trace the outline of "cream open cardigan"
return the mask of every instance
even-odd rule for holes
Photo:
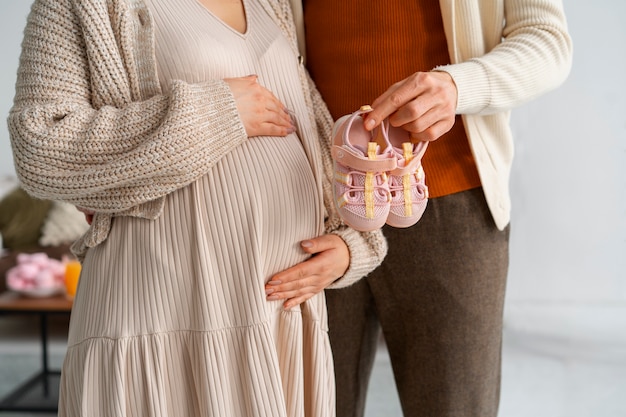
[[[514,149],[509,119],[511,109],[557,86],[565,80],[571,67],[572,47],[561,0],[439,0],[451,64],[436,69],[450,73],[459,91],[456,113],[462,116],[476,162],[486,198],[496,225],[502,230],[509,222],[511,206],[509,191],[509,179]],[[304,52],[304,30],[301,0],[290,0],[297,24],[299,46]]]
[[[97,211],[91,229],[72,248],[80,256],[107,238],[113,216],[131,216],[154,219],[160,215],[166,195],[199,179],[224,155],[248,139],[228,85],[223,80],[211,80],[196,85],[174,80],[170,94],[162,94],[158,80],[154,50],[154,22],[143,0],[35,0],[24,34],[14,102],[8,121],[17,174],[22,187],[30,194],[41,199],[59,200]],[[351,258],[348,271],[332,287],[346,286],[378,267],[388,249],[381,232],[360,233],[342,224],[332,200],[331,180],[333,176],[329,140],[333,121],[299,58],[294,24],[288,1],[258,0],[274,19],[291,44],[295,64],[300,63],[300,76],[310,112],[311,126],[317,126],[320,139],[317,148],[307,152],[317,181],[321,182],[326,212],[325,230],[341,236],[348,246]]]

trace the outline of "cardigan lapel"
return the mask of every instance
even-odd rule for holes
[[[119,0],[114,3],[120,8],[117,12],[120,23],[118,36],[120,36],[122,53],[129,73],[134,100],[145,100],[162,92],[158,79],[155,55],[155,43],[154,22],[150,12],[144,0]]]
[[[453,64],[460,62],[459,51],[457,40],[457,30],[455,22],[456,18],[456,0],[439,0],[445,35],[447,40],[450,62]]]
[[[293,17],[296,29],[296,33],[298,42],[298,46],[301,54],[304,56],[306,51],[305,42],[304,22],[303,13],[303,0],[290,0]]]
[[[443,23],[448,46],[450,60],[451,64],[459,64],[472,58],[482,56],[498,44],[502,35],[502,25],[504,21],[503,0],[439,0]]]

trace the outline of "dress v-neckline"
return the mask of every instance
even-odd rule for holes
[[[240,37],[245,38],[248,34],[250,30],[249,12],[247,2],[246,0],[241,0],[244,12],[245,31],[241,32],[234,27],[227,23],[221,18],[217,15],[199,0],[194,0],[199,6],[207,12],[210,16],[216,20],[227,29],[231,32]]]

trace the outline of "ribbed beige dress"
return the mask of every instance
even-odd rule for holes
[[[263,284],[275,273],[307,259],[298,242],[323,233],[323,208],[320,191],[314,180],[314,161],[309,161],[303,148],[316,139],[309,125],[293,53],[268,14],[253,0],[244,0],[248,29],[243,35],[222,22],[196,0],[152,0],[148,2],[156,24],[156,42],[159,76],[166,92],[172,79],[182,79],[191,83],[209,79],[258,74],[260,83],[268,88],[297,115],[298,133],[283,137],[253,137],[222,159],[206,177],[168,196],[163,214],[155,221],[129,217],[115,217],[108,240],[88,252],[72,314],[68,350],[62,376],[59,416],[172,417],[218,416],[325,417],[334,416],[334,381],[323,293],[290,311],[283,310],[281,301],[267,302]]]

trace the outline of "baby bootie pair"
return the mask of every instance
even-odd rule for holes
[[[340,215],[346,224],[359,231],[371,231],[382,227],[385,223],[393,227],[403,228],[411,226],[418,222],[426,208],[428,196],[428,192],[421,160],[428,146],[427,142],[412,143],[407,131],[391,126],[388,120],[384,120],[378,128],[370,132],[364,128],[362,115],[372,111],[371,106],[364,106],[352,114],[343,116],[335,122],[332,135],[332,155],[334,162],[334,177],[333,186],[335,201]]]

